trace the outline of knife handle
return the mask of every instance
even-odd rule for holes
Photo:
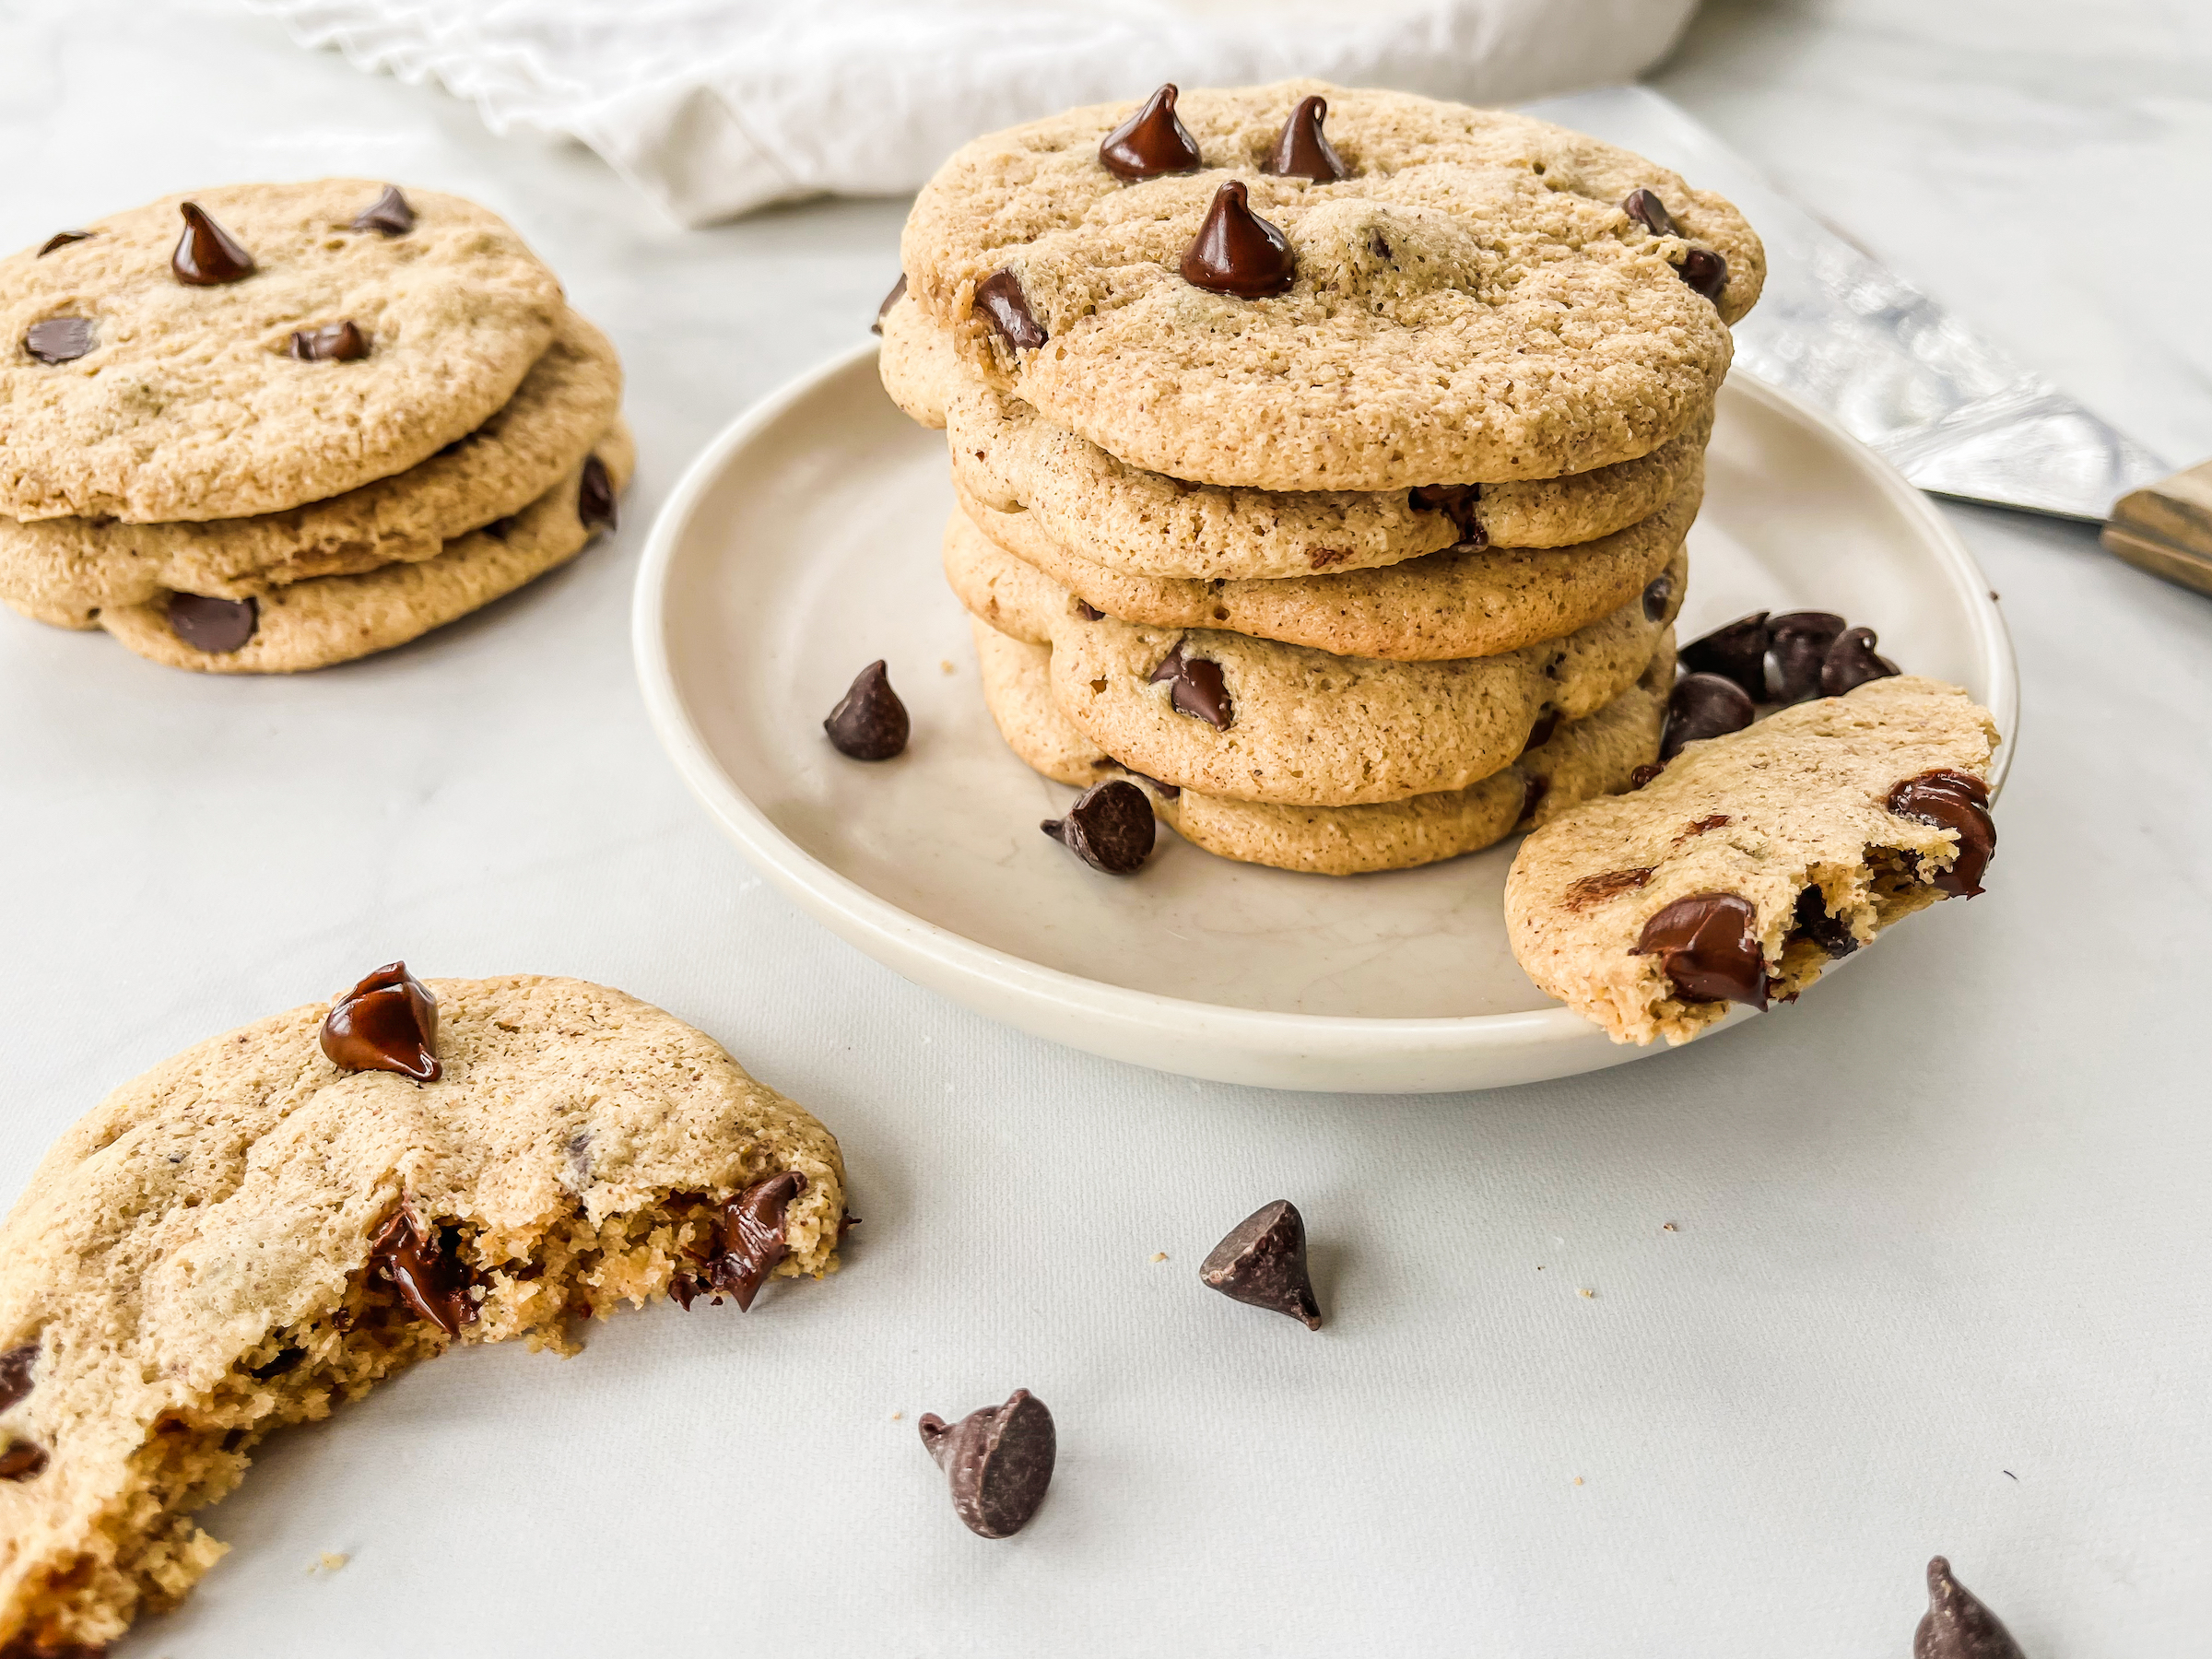
[[[2100,536],[2103,547],[2119,558],[2170,581],[2212,595],[2212,459],[2178,473],[2158,484],[2131,492],[2117,502]]]

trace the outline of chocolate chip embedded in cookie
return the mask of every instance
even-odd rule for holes
[[[424,1083],[438,1081],[441,1070],[436,1055],[437,1006],[434,996],[408,971],[404,961],[395,961],[372,972],[335,1001],[320,1030],[319,1043],[325,1056],[343,1071],[393,1071]]]

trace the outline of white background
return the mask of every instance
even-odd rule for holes
[[[641,527],[688,457],[755,397],[858,335],[892,275],[902,203],[823,204],[700,233],[674,231],[584,154],[488,138],[466,108],[304,53],[227,5],[18,0],[0,11],[0,247],[198,182],[351,171],[466,192],[512,218],[624,350],[643,463],[620,535],[523,594],[403,652],[299,680],[203,680],[0,615],[1,1177],[18,1183],[50,1139],[113,1084],[208,1033],[333,991],[396,955],[426,972],[565,971],[616,983],[699,1023],[841,1135],[863,1227],[838,1278],[771,1289],[751,1312],[659,1310],[597,1326],[582,1358],[461,1352],[274,1446],[209,1524],[237,1547],[185,1606],[120,1650],[137,1655],[733,1653],[1679,1655],[1806,1659],[1906,1653],[1926,1555],[1946,1550],[2038,1659],[2130,1659],[2201,1651],[2212,1608],[2212,1458],[2206,1428],[2212,1088],[2206,1080],[2212,605],[2109,561],[2084,529],[1957,509],[2015,629],[2026,706],[1991,894],[1921,919],[1782,1017],[1617,1072],[1484,1097],[1333,1100],[1200,1086],[1049,1048],[913,990],[794,914],[721,844],[653,746],[629,673],[625,607]],[[1712,8],[1658,81],[1832,221],[2177,465],[2212,452],[2212,18],[2194,6],[1855,3]],[[1000,1398],[1023,1383],[1055,1409],[1063,1459],[1047,1507],[1018,1540],[986,1545],[957,1526],[912,1423]],[[1212,1298],[1193,1275],[1218,1233],[1278,1194],[1306,1210],[1329,1324],[1319,1334]]]

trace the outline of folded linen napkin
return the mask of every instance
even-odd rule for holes
[[[279,18],[304,45],[339,48],[359,67],[439,84],[476,103],[495,133],[526,126],[580,139],[686,225],[710,224],[776,202],[823,194],[899,194],[917,188],[943,157],[972,135],[1079,104],[1141,96],[1167,78],[1194,86],[1258,82],[1300,74],[1488,103],[1629,79],[1665,54],[1697,0],[243,0],[253,9]]]

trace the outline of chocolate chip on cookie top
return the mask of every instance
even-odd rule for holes
[[[1017,274],[1012,269],[1002,269],[986,277],[974,289],[974,308],[1012,350],[1032,350],[1042,346],[1049,336],[1033,313]]]
[[[349,319],[307,330],[294,332],[289,338],[288,354],[296,359],[306,361],[352,361],[367,357],[371,347],[368,335]]]
[[[206,211],[194,202],[180,203],[180,212],[186,224],[171,256],[171,266],[178,281],[193,287],[215,287],[241,280],[253,274],[257,267],[252,255]]]
[[[1623,211],[1655,235],[1677,236],[1680,234],[1674,220],[1657,194],[1648,188],[1640,186],[1628,194],[1620,204]]]
[[[1768,1000],[1766,966],[1759,941],[1757,913],[1751,902],[1733,893],[1711,892],[1688,895],[1659,910],[1644,925],[1631,954],[1659,957],[1665,973],[1683,1002],[1735,1001],[1763,1009]]]
[[[1267,159],[1261,165],[1261,171],[1276,176],[1300,177],[1314,182],[1331,182],[1348,177],[1350,172],[1323,130],[1328,106],[1324,98],[1314,95],[1301,99],[1284,124]]]
[[[1170,82],[1158,88],[1147,100],[1100,141],[1097,154],[1100,164],[1121,180],[1135,182],[1157,176],[1194,171],[1203,165],[1199,147],[1175,113],[1178,88]]]
[[[397,187],[387,184],[376,200],[350,221],[351,228],[357,231],[374,232],[389,237],[404,236],[414,229],[416,222],[414,210]]]
[[[89,230],[65,229],[55,233],[39,248],[36,257],[42,258],[61,248],[76,242],[90,239],[97,233]]]
[[[1296,257],[1279,229],[1250,209],[1247,185],[1234,179],[1220,185],[1195,236],[1182,256],[1179,269],[1186,281],[1212,292],[1257,299],[1288,291],[1295,279]]]
[[[97,342],[92,320],[80,316],[63,316],[42,320],[30,325],[24,336],[25,350],[41,362],[56,366],[88,355]]]
[[[404,961],[395,961],[371,973],[335,1003],[321,1027],[320,1042],[324,1054],[343,1071],[388,1070],[425,1083],[437,1081],[442,1074],[435,1048],[438,1019],[436,996],[408,971]]]

